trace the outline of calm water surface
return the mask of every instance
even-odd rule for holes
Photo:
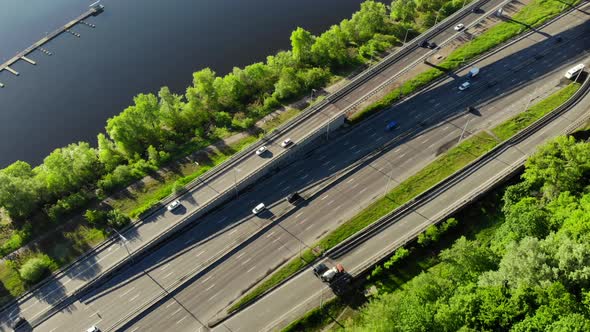
[[[85,21],[97,25],[95,29],[82,25],[75,26],[72,30],[81,34],[81,39],[65,33],[43,46],[55,54],[47,56],[37,50],[28,56],[37,61],[36,67],[22,61],[11,66],[21,74],[17,77],[5,71],[0,72],[0,81],[7,86],[0,90],[0,168],[19,159],[37,165],[53,149],[81,140],[95,144],[97,133],[103,131],[107,119],[120,112],[132,102],[132,97],[141,92],[155,92],[164,85],[181,94],[191,81],[191,73],[205,67],[210,67],[219,74],[225,74],[233,68],[264,60],[265,56],[290,47],[289,35],[298,25],[318,34],[358,10],[361,0],[102,0],[106,11]],[[0,0],[0,61],[5,61],[40,38],[45,34],[82,13],[92,1],[76,0]]]

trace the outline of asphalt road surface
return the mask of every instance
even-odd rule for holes
[[[590,96],[587,96],[581,103],[537,132],[531,135],[517,145],[511,147],[482,167],[411,213],[403,217],[371,239],[346,254],[336,262],[329,260],[324,261],[329,267],[341,262],[350,271],[358,272],[364,263],[371,261],[403,243],[409,236],[417,233],[442,216],[444,211],[455,204],[460,204],[479,193],[481,187],[501,173],[523,163],[524,159],[535,151],[537,146],[561,134],[571,124],[590,111]],[[308,269],[270,294],[218,326],[212,331],[259,331],[278,330],[303,314],[334,296],[330,288],[313,275],[312,270]],[[588,54],[584,54],[586,65],[590,60]],[[141,324],[154,323],[156,316],[150,322],[142,321]],[[589,43],[587,38],[584,42]],[[192,326],[196,329],[197,325]]]
[[[128,330],[157,331],[172,327],[176,330],[194,331],[238,297],[246,287],[264,276],[269,269],[298,254],[300,248],[310,245],[318,238],[384,193],[385,188],[405,179],[434,159],[445,147],[457,141],[465,125],[469,121],[468,133],[498,122],[524,109],[532,96],[545,95],[557,89],[563,72],[572,65],[581,61],[588,47],[587,24],[580,25],[580,21],[588,19],[584,13],[576,12],[516,44],[478,63],[481,71],[470,90],[459,93],[456,88],[465,72],[459,73],[419,95],[331,140],[306,157],[259,184],[228,205],[204,218],[202,222],[175,240],[164,245],[111,280],[106,284],[38,327],[39,331],[77,331],[94,324],[106,331],[137,308],[163,293],[170,287],[180,282],[183,286],[126,326]],[[281,200],[286,194],[330,176],[404,132],[418,128],[421,121],[425,130],[385,152],[382,156],[341,181],[312,200],[294,209]],[[289,210],[287,216],[270,221],[269,214],[251,217],[250,209],[261,200],[268,204],[275,216]],[[257,237],[226,254],[228,250],[270,222],[275,224]],[[397,120],[401,126],[394,131],[386,133],[383,126],[391,119]],[[465,106],[476,106],[481,115],[464,114]],[[558,46],[552,37],[559,34],[565,40]],[[122,246],[116,250],[124,252],[126,247]],[[491,89],[486,83],[496,82]],[[538,59],[533,55],[545,54]]]
[[[326,106],[308,119],[282,135],[268,145],[269,151],[266,159],[252,155],[244,158],[233,167],[225,169],[181,197],[183,208],[171,213],[161,209],[148,217],[131,230],[122,235],[129,240],[123,248],[117,243],[107,245],[77,263],[65,273],[47,283],[30,296],[0,313],[0,330],[8,329],[7,324],[18,316],[24,316],[29,322],[37,319],[52,306],[58,303],[65,297],[84,286],[87,282],[107,269],[127,259],[128,255],[170,229],[182,220],[184,215],[191,213],[212,200],[220,193],[231,188],[236,180],[240,181],[265,164],[270,162],[271,157],[284,151],[279,144],[284,138],[291,137],[295,142],[321,126],[330,118],[339,112],[341,108],[356,100],[388,78],[427,52],[424,48],[418,48],[399,62],[391,65],[388,69],[349,93],[340,101]],[[213,226],[205,226],[205,230],[195,239],[195,243],[209,236],[213,236],[216,247],[222,247],[225,240],[216,240],[225,232],[230,233],[226,226],[235,224],[246,216],[246,212],[251,210],[251,203],[258,202],[258,197],[236,201],[241,206],[236,211],[218,219],[227,218]],[[457,33],[450,28],[443,31],[433,40],[440,43]],[[460,21],[466,24],[477,21],[481,15],[471,13]],[[498,0],[490,0],[482,9],[487,10],[502,2]],[[258,227],[253,223],[242,227]],[[178,241],[178,245],[183,246],[184,242]]]

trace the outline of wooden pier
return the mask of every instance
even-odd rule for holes
[[[35,65],[36,62],[25,56],[67,30],[81,21],[92,15],[95,15],[102,11],[103,7],[99,5],[92,6],[85,12],[76,18],[67,23],[63,26],[46,35],[46,36],[8,60],[0,65],[0,72],[6,70],[16,75],[20,74],[10,67],[9,66],[21,59]],[[0,88],[5,86],[0,83]]]

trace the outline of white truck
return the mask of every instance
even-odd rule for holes
[[[330,283],[335,280],[335,278],[343,273],[344,273],[344,269],[342,265],[340,264],[335,264],[337,265],[329,269],[325,264],[321,263],[316,266],[315,266],[313,270],[315,275],[323,281],[323,282]]]
[[[470,79],[476,76],[479,72],[479,68],[475,67],[473,67],[468,73],[466,77],[468,79]]]

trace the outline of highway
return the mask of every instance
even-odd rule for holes
[[[457,141],[466,122],[470,118],[468,133],[486,128],[524,109],[531,94],[543,96],[557,89],[563,72],[573,62],[580,61],[588,45],[587,37],[581,38],[588,26],[578,24],[587,18],[578,12],[570,15],[538,33],[478,63],[481,73],[470,90],[458,94],[456,77],[452,77],[417,96],[349,131],[345,131],[309,155],[255,186],[230,204],[204,218],[202,222],[173,241],[164,245],[102,286],[38,327],[40,331],[76,331],[95,323],[105,331],[142,305],[179,282],[183,285],[165,300],[132,321],[126,330],[157,331],[172,326],[177,330],[196,330],[240,295],[246,287],[262,277],[274,266],[297,254],[301,246],[307,246],[383,193],[391,173],[392,185],[408,177],[436,157],[443,147]],[[286,217],[277,219],[261,235],[226,254],[227,250],[270,222],[268,214],[252,218],[249,211],[260,199],[269,205],[276,216],[290,208],[282,199],[288,193],[334,174],[403,132],[417,128],[419,123],[433,126],[390,149],[377,159],[301,206],[290,211]],[[390,134],[383,131],[384,125],[393,118],[400,122],[400,127]],[[481,116],[463,113],[465,106],[477,106]],[[558,46],[549,35],[560,34],[566,42]],[[514,69],[530,58],[535,61],[519,70]],[[486,82],[497,81],[493,89],[488,88]],[[545,56],[537,60],[532,56],[544,52]],[[116,251],[125,252],[125,246],[120,246]]]
[[[328,259],[324,261],[329,267],[341,262],[352,274],[360,272],[364,264],[403,244],[407,239],[423,230],[434,221],[444,216],[447,208],[462,204],[479,194],[484,189],[488,189],[498,175],[505,171],[509,172],[524,163],[525,158],[535,152],[537,146],[561,134],[577,120],[590,112],[590,94],[579,104],[543,128],[519,143],[509,148],[491,161],[417,209],[406,215],[371,239],[339,258],[337,262]],[[278,330],[312,309],[334,296],[330,288],[313,275],[312,270],[308,269],[249,307],[211,330],[216,331],[265,331]],[[587,64],[590,58],[586,52],[583,60]]]
[[[18,304],[11,307],[1,313],[0,328],[20,314],[30,321],[38,320],[47,309],[61,301],[65,297],[83,286],[102,272],[127,259],[128,254],[127,250],[132,253],[175,226],[181,220],[182,216],[192,213],[205,204],[215,199],[219,193],[231,189],[234,182],[242,180],[259,168],[270,162],[271,158],[263,159],[253,155],[248,155],[237,162],[230,168],[224,169],[198,186],[182,197],[185,209],[176,214],[171,214],[162,209],[157,211],[122,235],[129,240],[124,250],[117,244],[107,244],[78,262],[64,273],[59,275],[29,296],[21,300]],[[338,101],[335,105],[329,104],[304,122],[277,137],[275,142],[279,142],[286,137],[291,137],[295,142],[299,139],[320,126],[339,111]],[[366,91],[379,84],[391,73],[388,71],[371,79],[345,96],[345,100],[354,100],[362,95]],[[407,61],[419,58],[426,50],[418,48],[403,59],[404,63],[398,64],[394,63],[388,70],[395,72],[402,69]],[[270,156],[281,153],[283,149],[277,144],[273,143],[269,145]],[[442,41],[452,36],[454,32],[451,28],[440,32],[438,38]],[[477,20],[480,15],[472,14],[461,20],[466,23]],[[495,0],[488,3],[497,5],[500,1]],[[249,211],[252,207],[246,207],[244,211]],[[219,226],[216,231],[224,229]]]
[[[389,76],[402,70],[409,63],[421,57],[427,51],[421,48],[417,48],[398,62],[392,64],[382,73],[365,82],[333,104],[330,103],[304,121],[277,136],[268,146],[270,150],[265,159],[251,154],[244,156],[205,180],[180,198],[183,202],[183,208],[171,213],[163,209],[159,209],[122,234],[128,240],[123,248],[116,240],[106,243],[54,278],[49,280],[37,289],[0,313],[0,330],[6,330],[9,322],[19,315],[34,323],[45,318],[44,314],[51,308],[59,304],[66,298],[100,275],[105,271],[127,260],[129,256],[152,241],[181,223],[185,216],[192,214],[206,204],[213,201],[224,191],[231,190],[235,182],[239,182],[273,161],[272,157],[285,152],[277,143],[288,137],[292,138],[295,142],[326,123],[331,118],[346,104],[359,98],[365,93],[386,80]],[[223,237],[227,236],[233,239],[238,235],[243,233],[241,229],[236,235],[229,227],[244,227],[246,233],[257,227],[256,222],[244,223],[248,213],[258,199],[247,196],[232,204],[239,204],[239,208],[231,213],[216,219],[224,221],[195,227],[192,232],[200,234],[194,238],[194,243],[211,236],[211,246],[218,249],[223,247],[226,243]],[[434,40],[441,42],[456,34],[451,27],[440,32]],[[470,13],[460,21],[466,24],[476,21],[480,18],[479,14]],[[489,9],[502,1],[491,0],[482,8]],[[215,216],[197,219],[203,224]],[[178,240],[176,246],[186,246],[185,241]],[[211,260],[215,256],[209,256],[204,262]],[[309,173],[310,181],[313,175]],[[329,171],[333,170],[331,165]]]

